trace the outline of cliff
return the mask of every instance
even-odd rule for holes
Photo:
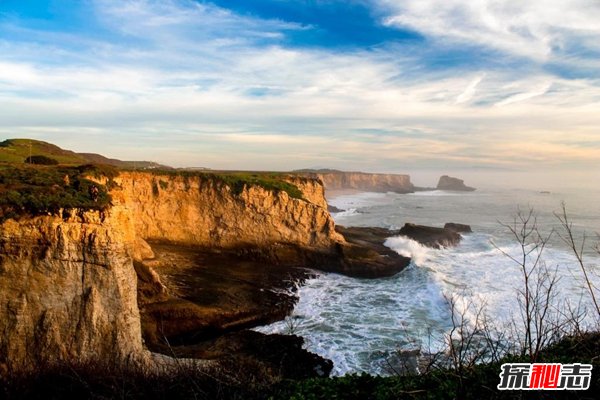
[[[366,240],[346,242],[327,211],[323,186],[319,180],[305,177],[284,176],[280,178],[296,186],[290,187],[266,179],[254,185],[211,174],[169,174],[134,172],[122,172],[111,178],[88,177],[92,184],[110,187],[112,205],[104,211],[61,210],[56,214],[5,220],[0,225],[0,371],[3,363],[19,369],[43,361],[144,358],[143,336],[156,345],[166,333],[174,337],[193,335],[203,329],[219,332],[273,318],[273,311],[249,307],[245,300],[238,310],[216,305],[224,292],[219,287],[209,296],[198,287],[199,277],[188,274],[188,264],[205,276],[212,268],[218,271],[211,279],[233,263],[240,262],[264,275],[267,266],[281,270],[276,279],[289,281],[285,267],[306,266],[363,277],[390,276],[408,265],[407,259],[374,251]],[[171,259],[157,257],[146,239],[157,249],[159,243],[190,248],[199,252],[180,265],[181,257],[176,250]],[[174,281],[165,270],[170,262],[182,281]],[[253,289],[246,297],[262,299],[263,295]],[[288,311],[275,303],[278,319]],[[189,288],[188,297],[181,295],[183,288]],[[204,257],[206,261],[198,265],[198,257]]]
[[[303,192],[303,199],[293,198],[284,191],[269,190],[256,185],[245,186],[237,192],[222,181],[202,175],[194,176],[159,175],[134,172],[123,172],[111,182],[112,207],[105,211],[61,210],[59,214],[7,220],[0,224],[0,371],[3,364],[16,368],[24,368],[48,361],[73,360],[83,361],[94,358],[121,360],[143,356],[140,311],[138,307],[138,279],[152,294],[162,290],[159,263],[156,271],[140,262],[155,255],[144,239],[215,249],[242,248],[268,249],[272,246],[287,245],[329,253],[336,243],[344,243],[343,237],[335,232],[334,223],[325,208],[326,204],[320,182],[305,178],[287,177],[288,181],[298,186]],[[108,183],[108,178],[90,178],[99,183]]]
[[[225,248],[272,245],[278,243],[284,243],[313,248],[327,249],[337,242],[343,242],[343,238],[335,231],[334,222],[327,211],[322,187],[317,181],[300,178],[291,178],[302,191],[303,199],[293,198],[283,191],[268,190],[257,185],[245,186],[237,193],[223,182],[201,174],[197,176],[155,175],[146,173],[124,172],[114,180],[119,187],[112,191],[113,202],[126,208],[131,216],[136,234],[143,239],[174,242],[183,244]],[[299,183],[293,180],[303,179]]]
[[[39,362],[54,362],[67,359],[82,361],[96,358],[121,360],[142,355],[140,319],[137,301],[136,275],[132,264],[133,234],[128,216],[117,207],[106,214],[95,212],[80,213],[76,215],[45,216],[17,221],[9,220],[0,225],[0,365],[7,364],[14,368],[35,368]]]
[[[474,191],[477,189],[465,185],[463,180],[445,175],[441,176],[438,182],[437,187],[438,190],[463,191]]]
[[[386,192],[390,191],[400,193],[408,193],[414,191],[414,187],[410,180],[410,175],[392,174],[381,174],[357,172],[347,172],[334,172],[318,173],[312,174],[322,180],[326,190],[357,189],[355,190],[382,192]]]

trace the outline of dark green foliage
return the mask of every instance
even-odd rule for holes
[[[159,180],[159,184],[161,188],[161,189],[166,190],[168,187],[168,183],[167,181]]]
[[[364,374],[357,374],[331,378],[318,378],[275,383],[257,377],[253,368],[254,364],[240,364],[232,361],[212,370],[199,370],[183,366],[163,371],[150,370],[132,366],[117,366],[109,364],[93,363],[49,367],[40,365],[29,374],[8,371],[0,373],[0,398],[17,399],[53,399],[74,398],[107,399],[117,398],[138,399],[188,398],[203,399],[244,399],[343,400],[444,399],[595,399],[600,391],[600,333],[588,333],[564,338],[541,353],[539,362],[593,363],[591,386],[587,391],[570,392],[556,391],[500,391],[496,388],[499,382],[500,365],[504,362],[529,362],[527,358],[509,357],[498,363],[482,364],[469,368],[460,376],[455,370],[441,369],[417,376],[401,376],[383,377]]]
[[[0,221],[9,218],[27,215],[57,214],[60,209],[76,208],[90,210],[104,210],[110,205],[111,199],[106,186],[94,182],[86,178],[91,167],[79,169],[74,167],[6,166],[0,169]]]
[[[59,163],[58,161],[52,158],[42,155],[32,155],[34,156],[30,156],[25,159],[25,163],[29,164],[44,165],[58,165]]]
[[[208,178],[223,182],[230,187],[234,195],[238,195],[242,193],[245,187],[254,186],[258,186],[270,191],[277,192],[283,191],[287,193],[290,197],[300,199],[302,198],[302,192],[294,185],[283,180],[281,175],[274,173],[243,173],[238,173],[205,174]]]
[[[410,399],[533,399],[593,399],[600,390],[600,332],[566,337],[541,352],[538,362],[587,363],[593,364],[592,382],[588,391],[559,392],[555,391],[542,391],[528,392],[524,398],[522,391],[497,391],[501,363],[509,362],[531,362],[527,357],[510,356],[497,363],[479,364],[464,370],[461,375],[454,369],[437,369],[425,375],[381,377],[364,374],[330,378],[319,378],[300,381],[288,381],[281,384],[275,389],[271,399],[374,399],[381,400],[405,398]]]
[[[91,176],[95,178],[100,178],[105,177],[111,180],[119,175],[119,170],[115,167],[110,165],[102,164],[85,164],[77,167],[77,170],[82,174],[87,176]]]

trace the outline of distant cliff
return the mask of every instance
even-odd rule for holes
[[[445,175],[440,177],[437,187],[438,190],[462,191],[474,191],[477,189],[465,185],[463,180]]]
[[[381,192],[386,192],[409,193],[414,191],[414,185],[411,183],[409,175],[399,174],[390,174],[336,171],[328,170],[323,172],[317,170],[308,172],[311,176],[315,176],[322,180],[326,190],[333,190],[352,189],[364,191]]]

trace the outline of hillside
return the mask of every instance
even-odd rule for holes
[[[64,165],[78,165],[90,163],[110,165],[123,168],[131,167],[135,168],[148,169],[158,168],[165,169],[171,168],[154,162],[146,161],[124,161],[110,158],[94,153],[78,153],[68,150],[63,149],[53,144],[41,141],[30,139],[8,139],[0,142],[0,162],[9,163],[25,163],[28,156],[44,156],[55,160]]]

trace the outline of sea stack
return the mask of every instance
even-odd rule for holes
[[[465,185],[463,180],[445,175],[440,177],[437,186],[437,190],[463,191],[474,191],[477,189]]]

